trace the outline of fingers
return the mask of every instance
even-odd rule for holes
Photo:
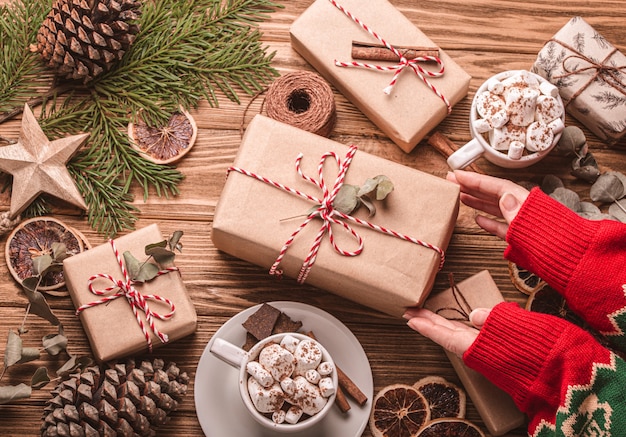
[[[407,323],[412,329],[429,338],[447,350],[461,357],[473,342],[478,334],[477,330],[462,323],[451,321],[429,311],[424,309],[410,309],[405,313],[404,317],[409,319]]]
[[[485,308],[476,308],[470,313],[469,318],[472,325],[479,329],[485,324],[487,318],[492,310]]]
[[[508,224],[481,215],[477,215],[475,219],[476,223],[483,229],[488,232],[498,237],[503,240],[505,240],[508,229]]]

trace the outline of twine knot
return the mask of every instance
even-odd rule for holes
[[[384,94],[390,94],[400,75],[406,68],[410,68],[446,105],[449,114],[452,109],[451,105],[447,98],[426,78],[429,77],[439,77],[444,75],[445,67],[443,62],[439,57],[433,56],[422,56],[409,60],[402,53],[389,43],[376,32],[334,0],[329,0],[333,5],[361,27],[361,28],[369,33],[382,43],[386,48],[390,50],[399,58],[399,62],[395,65],[389,66],[383,66],[374,64],[364,63],[354,61],[350,62],[343,62],[335,60],[335,65],[341,67],[351,67],[371,69],[378,71],[395,71],[394,75],[388,86],[383,89]],[[439,67],[439,71],[429,71],[421,67],[421,62],[435,62]]]
[[[76,311],[76,315],[87,309],[98,305],[107,303],[120,297],[125,297],[127,300],[147,342],[149,351],[152,352],[152,343],[149,332],[139,313],[140,311],[144,313],[146,321],[151,331],[164,343],[169,341],[168,335],[162,332],[156,327],[154,319],[165,320],[171,319],[175,312],[175,306],[172,301],[159,295],[149,294],[145,295],[140,292],[134,287],[135,281],[132,280],[117,249],[113,240],[109,240],[121,270],[123,279],[115,279],[112,275],[100,273],[91,276],[88,280],[88,287],[91,292],[98,296],[102,296],[114,290],[119,290],[114,294],[103,297],[104,298],[80,306]],[[151,310],[148,304],[149,300],[162,302],[169,306],[170,312],[164,314],[160,314]],[[97,278],[106,279],[114,285],[101,289],[96,289],[93,284]],[[175,266],[158,271],[157,276],[178,270]]]
[[[316,260],[320,247],[326,233],[334,251],[343,256],[355,257],[362,253],[364,246],[363,238],[350,226],[349,222],[428,248],[438,253],[440,257],[439,270],[443,267],[445,255],[442,249],[434,245],[369,222],[342,212],[335,208],[333,202],[344,183],[347,171],[357,150],[356,146],[351,145],[343,161],[335,152],[329,151],[322,155],[317,168],[318,178],[309,177],[302,172],[301,163],[304,155],[301,153],[297,156],[295,165],[297,173],[306,181],[318,187],[322,192],[322,199],[318,198],[238,167],[229,167],[228,172],[234,171],[315,203],[317,207],[310,212],[305,219],[291,235],[284,244],[270,269],[269,273],[278,277],[282,277],[283,272],[280,265],[285,255],[297,236],[313,219],[318,217],[322,220],[322,224],[303,263],[297,278],[298,283],[303,284]],[[339,225],[355,239],[358,248],[350,251],[343,249],[337,244],[333,231],[333,224]],[[338,173],[331,190],[325,182],[323,171],[327,158],[333,158],[338,166]]]

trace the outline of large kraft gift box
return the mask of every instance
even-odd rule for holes
[[[79,317],[92,348],[95,358],[99,361],[107,361],[146,351],[148,347],[148,343],[127,299],[123,296],[103,304],[96,305],[80,312]],[[89,278],[97,274],[107,274],[118,280],[124,279],[121,269],[110,241],[75,256],[67,258],[63,262],[64,276],[69,292],[75,307],[80,307],[116,293],[120,289],[116,288],[102,296],[94,295],[88,288]],[[196,331],[197,315],[194,306],[187,293],[179,271],[171,271],[144,283],[133,283],[134,288],[144,295],[157,295],[170,300],[175,306],[174,316],[168,320],[155,320],[156,328],[168,336],[170,343]],[[115,246],[120,256],[128,250],[140,262],[146,261],[145,247],[150,244],[158,243],[164,240],[157,224],[153,224],[114,240]],[[148,300],[149,309],[162,315],[170,312],[169,304]],[[144,312],[139,313],[150,335],[153,349],[164,344],[147,326]],[[106,279],[98,278],[93,283],[94,288],[100,290],[115,285]]]
[[[446,351],[447,356],[463,384],[467,392],[489,431],[492,435],[499,436],[524,424],[527,417],[518,409],[510,396],[490,382],[487,378],[466,366],[460,358],[454,354]],[[462,318],[461,314],[468,316],[472,309],[479,308],[491,308],[504,300],[498,288],[488,270],[484,270],[456,284],[457,292],[453,291],[452,287],[430,296],[425,303],[424,307],[441,315],[448,318]]]
[[[388,314],[401,317],[406,307],[422,304],[432,287],[440,262],[440,255],[432,249],[355,224],[349,223],[363,239],[364,248],[361,254],[353,257],[340,255],[332,248],[327,233],[321,243],[317,258],[305,282]],[[212,240],[217,248],[236,257],[269,269],[292,234],[304,221],[314,203],[232,170],[228,177],[216,208],[212,231]],[[395,188],[384,201],[373,201],[378,206],[375,215],[368,219],[366,208],[362,207],[351,215],[444,249],[448,245],[458,213],[459,201],[459,187],[445,180],[357,150],[346,174],[345,183],[360,186],[369,178],[384,174],[392,180]],[[334,151],[343,161],[350,147],[257,114],[248,127],[234,163],[236,167],[316,197],[322,197],[321,190],[297,174],[295,164],[297,156],[302,153],[302,173],[317,180],[317,166],[323,154]],[[315,218],[299,233],[280,264],[286,276],[296,278],[322,224],[321,219]],[[332,224],[335,241],[343,250],[354,251],[359,244],[341,225]],[[328,189],[332,190],[337,174],[337,162],[328,158],[323,171]]]
[[[577,119],[602,140],[609,144],[617,142],[626,132],[626,56],[618,50],[581,17],[573,17],[541,49],[533,66],[532,71],[546,78],[558,87],[568,113]]]
[[[405,68],[389,95],[383,92],[393,78],[393,72],[382,72],[371,69],[337,67],[334,61],[351,62],[351,47],[353,41],[379,43],[377,39],[364,30],[328,0],[317,0],[290,26],[291,45],[327,80],[332,84],[405,152],[409,152],[435,127],[448,115],[448,108],[442,99],[434,92],[409,68]],[[368,26],[394,47],[411,46],[437,47],[432,41],[387,0],[339,0],[340,5]],[[444,76],[427,79],[453,106],[467,95],[471,77],[441,49],[439,57],[445,66]],[[432,62],[420,62],[420,67],[431,72],[439,71],[439,66]],[[361,61],[384,66],[392,66],[395,62]]]

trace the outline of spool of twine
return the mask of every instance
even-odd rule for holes
[[[325,137],[329,136],[336,123],[336,110],[333,92],[329,85],[322,77],[315,73],[306,71],[297,71],[286,74],[274,81],[267,91],[264,103],[266,110],[267,116],[273,119]]]

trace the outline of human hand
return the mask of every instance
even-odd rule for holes
[[[474,341],[478,335],[479,330],[485,322],[491,310],[484,308],[478,308],[472,311],[469,316],[470,322],[473,326],[469,326],[461,322],[449,320],[428,310],[420,308],[410,308],[404,313],[403,317],[408,320],[408,326],[458,356],[461,357]]]
[[[526,189],[515,183],[508,180],[466,171],[457,170],[448,174],[446,179],[461,186],[461,201],[468,206],[499,218],[503,218],[506,223],[481,215],[476,216],[476,223],[485,230],[505,240],[509,224],[516,216],[529,193]]]

